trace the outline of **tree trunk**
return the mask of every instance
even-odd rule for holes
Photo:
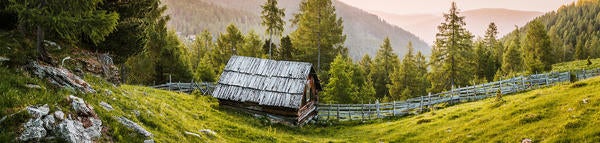
[[[48,54],[46,49],[43,44],[44,37],[44,33],[42,28],[39,24],[37,27],[37,33],[36,31],[37,38],[36,45],[37,51],[39,55],[38,55],[40,60],[48,64],[55,65],[52,61],[52,60]]]

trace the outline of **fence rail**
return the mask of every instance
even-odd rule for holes
[[[408,99],[404,101],[396,101],[384,103],[380,103],[377,101],[373,104],[318,104],[318,120],[335,120],[339,121],[360,120],[367,120],[395,116],[400,116],[412,113],[418,113],[423,111],[429,107],[442,103],[455,103],[459,102],[479,100],[495,96],[499,91],[503,94],[509,94],[538,88],[547,86],[551,86],[561,82],[572,81],[571,76],[571,72],[550,72],[552,73],[537,74],[525,76],[520,76],[499,81],[471,86],[457,88],[449,91]],[[574,72],[576,80],[580,80],[585,79],[600,75],[600,68],[596,69],[584,70]]]
[[[201,92],[205,95],[213,94],[212,93],[212,92],[216,86],[216,83],[204,82],[197,83],[195,82],[191,82],[189,83],[167,83],[159,85],[151,86],[154,88],[172,91],[182,92],[189,93],[194,92],[192,91],[197,90]]]

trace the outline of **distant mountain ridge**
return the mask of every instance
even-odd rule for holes
[[[168,9],[166,13],[171,16],[170,27],[185,35],[191,35],[199,33],[206,28],[215,36],[224,31],[226,26],[231,23],[235,24],[245,33],[252,30],[263,36],[265,28],[260,25],[260,5],[265,2],[262,0],[162,0],[163,4],[167,5]],[[374,56],[382,43],[384,38],[389,35],[394,51],[402,57],[407,51],[406,46],[410,40],[417,51],[421,51],[428,56],[431,53],[429,45],[418,37],[399,27],[386,22],[375,15],[338,1],[334,0],[337,15],[343,19],[344,23],[344,32],[347,36],[345,44],[349,49],[350,56],[356,61],[366,54]],[[284,35],[289,34],[294,28],[289,21],[298,10],[299,0],[279,0],[279,6],[286,9],[286,25]]]
[[[490,22],[494,22],[498,26],[499,38],[515,29],[514,25],[523,26],[529,21],[544,14],[543,12],[513,10],[509,9],[495,8],[484,8],[482,9],[477,9],[464,11],[460,12],[462,16],[465,16],[466,28],[476,36],[484,37],[483,36]],[[437,27],[443,20],[442,14],[437,15],[429,14],[412,14],[404,15],[394,14],[383,12],[373,11],[370,13],[374,13],[389,22],[407,30],[419,36],[420,38],[425,40],[428,44],[432,44],[435,39],[435,34],[438,32]]]

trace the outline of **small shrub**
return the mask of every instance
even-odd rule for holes
[[[564,126],[565,129],[572,129],[581,127],[583,124],[584,123],[580,122],[580,120],[570,120],[572,121],[568,121]]]
[[[449,116],[448,120],[452,120],[460,118],[460,115],[451,115],[453,116]]]
[[[572,88],[578,88],[583,87],[588,85],[588,83],[582,82],[578,82],[573,84],[569,87]]]
[[[540,120],[544,118],[540,115],[536,114],[528,114],[526,115],[520,119],[520,122],[524,124],[535,122]]]
[[[418,124],[428,123],[432,121],[431,119],[421,119],[417,121],[417,125]]]

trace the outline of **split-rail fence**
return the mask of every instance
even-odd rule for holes
[[[553,85],[562,82],[585,79],[600,75],[600,68],[597,69],[583,70],[573,72],[575,80],[571,78],[571,72],[554,72],[524,76],[520,76],[508,79],[477,85],[456,88],[449,91],[412,98],[402,101],[397,101],[382,103],[377,102],[366,104],[318,104],[318,120],[332,120],[339,121],[362,120],[368,120],[389,117],[420,113],[433,107],[437,104],[446,103],[451,104],[460,102],[481,100],[487,98],[496,96],[499,92],[504,95]],[[216,83],[201,82],[179,83],[168,82],[170,83],[153,86],[153,88],[190,93],[196,89],[206,95],[210,95],[216,86]]]

